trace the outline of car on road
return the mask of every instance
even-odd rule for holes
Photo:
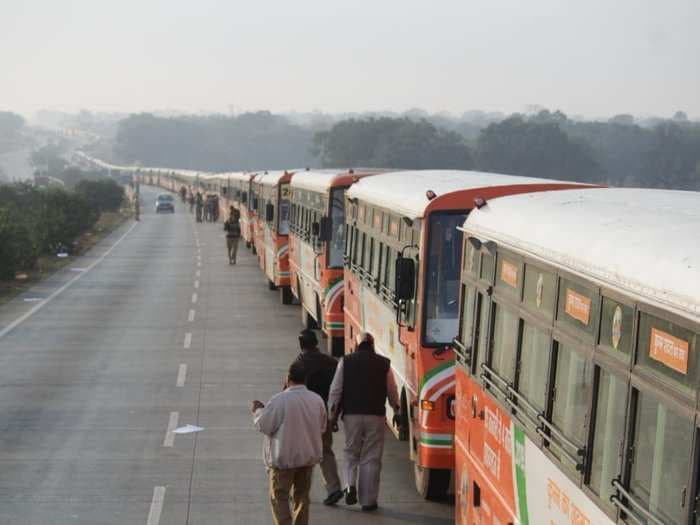
[[[169,194],[159,194],[156,200],[155,207],[156,213],[167,211],[174,213],[175,210],[174,205],[174,197]]]

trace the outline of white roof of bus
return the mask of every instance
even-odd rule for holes
[[[484,208],[472,211],[465,223],[466,230],[478,237],[482,236],[583,276],[591,278],[608,287],[622,290],[637,297],[653,301],[695,321],[700,321],[700,243],[698,237],[700,222],[700,192],[617,188],[535,193],[492,199]]]
[[[293,173],[287,171],[281,170],[283,171],[276,171],[260,172],[256,174],[255,183],[260,183],[264,185],[271,186],[276,185],[283,176],[288,173]]]
[[[313,191],[324,192],[329,189],[334,178],[338,176],[338,175],[349,174],[348,170],[337,169],[333,170],[327,169],[329,170],[320,170],[300,171],[295,173],[291,183],[292,187],[305,189]]]
[[[425,193],[431,189],[438,197],[448,193],[462,190],[519,184],[541,184],[559,182],[546,179],[516,176],[474,171],[440,170],[421,170],[419,171],[398,171],[364,178],[352,185],[347,194],[351,198],[356,198],[397,212],[404,216],[414,219],[423,217],[425,209],[430,202]]]

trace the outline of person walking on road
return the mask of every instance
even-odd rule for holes
[[[226,233],[227,252],[229,257],[229,264],[235,265],[237,256],[238,245],[241,234],[241,230],[239,218],[239,212],[231,206],[229,219],[224,224],[224,229]]]
[[[195,204],[195,198],[191,190],[190,190],[188,195],[189,209],[190,213],[193,213]]]
[[[344,356],[338,365],[329,393],[329,424],[337,429],[337,419],[342,415],[345,436],[344,463],[346,488],[345,493],[345,502],[353,506],[359,500],[363,511],[375,511],[378,507],[378,497],[385,428],[385,405],[387,398],[394,411],[394,425],[398,421],[400,408],[395,380],[391,368],[389,359],[376,354],[374,350],[374,340],[370,334],[366,333],[360,335],[360,341],[354,353]]]
[[[295,361],[303,364],[306,371],[306,385],[309,390],[316,393],[327,403],[330,388],[337,366],[337,361],[329,355],[321,352],[318,347],[318,340],[313,330],[301,330],[298,340],[301,351]],[[320,465],[327,496],[322,503],[326,505],[334,505],[343,497],[343,493],[335,456],[332,448],[333,440],[333,429],[332,425],[328,425],[323,435],[323,458]]]
[[[201,192],[197,191],[195,199],[196,209],[196,222],[202,223],[202,219],[204,204],[204,200]]]
[[[285,390],[272,397],[266,406],[258,400],[252,402],[251,410],[256,428],[265,435],[263,457],[268,471],[271,508],[275,525],[305,525],[309,523],[310,492],[313,466],[321,461],[323,456],[322,435],[326,428],[327,418],[326,408],[321,397],[305,387],[306,373],[303,364],[295,361],[289,368]],[[293,513],[290,509],[290,493],[293,501]]]

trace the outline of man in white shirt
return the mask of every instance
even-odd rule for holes
[[[257,429],[265,435],[263,457],[268,471],[271,507],[274,520],[277,525],[306,525],[309,521],[309,496],[313,466],[321,462],[323,455],[322,435],[327,425],[327,416],[325,404],[320,396],[305,387],[306,373],[302,363],[296,362],[291,365],[288,373],[286,389],[272,397],[266,406],[258,400],[252,402],[253,421]],[[290,511],[289,501],[290,491],[293,499],[293,512]]]

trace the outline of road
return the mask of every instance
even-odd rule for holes
[[[154,189],[143,188],[142,222],[124,226],[55,276],[0,308],[0,524],[24,525],[103,524],[271,524],[265,472],[261,460],[261,437],[252,426],[248,402],[256,397],[265,401],[278,390],[285,370],[295,354],[300,314],[297,306],[280,306],[277,295],[269,291],[252,255],[242,245],[237,267],[227,265],[221,224],[196,224],[181,206],[174,215],[153,214]],[[311,523],[428,523],[444,525],[452,523],[452,506],[421,501],[414,491],[406,444],[397,442],[388,433],[379,512],[371,515],[343,506],[328,508],[319,504],[324,496],[319,473],[315,471]],[[199,434],[175,435],[167,429],[189,424],[205,427]],[[335,451],[341,453],[339,433]]]

